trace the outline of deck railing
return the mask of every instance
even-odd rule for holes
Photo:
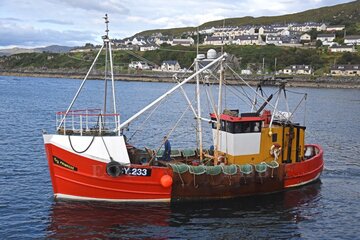
[[[118,127],[120,124],[120,114],[104,114],[101,109],[86,109],[84,110],[72,110],[67,113],[67,115],[65,111],[56,113],[56,121],[57,131],[59,134],[70,135],[119,135]],[[63,118],[62,126],[58,127],[62,120]]]

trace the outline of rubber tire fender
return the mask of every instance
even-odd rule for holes
[[[106,171],[109,176],[113,177],[117,177],[121,175],[122,173],[122,167],[119,162],[114,161],[110,161],[112,162],[107,163],[106,167]]]

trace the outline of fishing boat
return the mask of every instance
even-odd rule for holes
[[[55,199],[92,200],[120,202],[166,202],[212,200],[273,193],[308,184],[319,179],[324,165],[322,148],[316,144],[305,144],[305,125],[293,120],[295,111],[291,112],[287,101],[289,93],[286,88],[286,82],[280,82],[274,94],[264,95],[260,85],[255,89],[240,77],[227,63],[229,55],[223,52],[219,53],[212,49],[208,50],[206,54],[198,54],[194,61],[194,71],[182,78],[175,76],[176,82],[174,86],[123,122],[117,111],[112,52],[112,42],[109,36],[107,14],[105,18],[106,27],[103,44],[70,104],[67,109],[56,113],[56,129],[54,133],[44,133],[43,137]],[[139,148],[135,143],[129,143],[124,134],[124,130],[144,113],[152,109],[176,91],[182,93],[187,104],[193,115],[196,126],[196,144],[192,147],[185,146],[179,149],[166,150],[165,155],[162,146],[170,136],[175,137],[171,129],[158,149]],[[104,102],[102,107],[76,110],[72,108],[100,55],[105,50],[105,57],[105,80]],[[223,90],[228,72],[240,79],[244,87],[248,88],[253,95],[249,110],[244,112],[237,109],[223,109]],[[216,98],[210,98],[212,105],[210,114],[204,117],[201,108],[201,84],[216,86]],[[190,82],[195,89],[196,107],[189,99],[183,87]],[[210,128],[212,146],[204,147],[203,130],[206,126]],[[112,99],[111,105],[107,103],[107,95]],[[285,106],[287,111],[281,111],[279,106]],[[280,104],[280,99],[284,99],[285,104]],[[305,94],[300,102],[307,98]]]

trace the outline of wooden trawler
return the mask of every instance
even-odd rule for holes
[[[305,126],[292,121],[293,113],[278,111],[280,95],[286,97],[285,83],[280,83],[274,105],[271,101],[275,95],[271,95],[266,98],[253,89],[254,97],[251,111],[242,113],[237,110],[222,110],[222,89],[225,79],[226,53],[218,54],[213,50],[208,50],[207,57],[200,53],[195,60],[195,71],[188,77],[179,82],[175,86],[125,121],[121,122],[116,107],[112,56],[111,51],[112,44],[108,36],[108,19],[106,15],[106,34],[103,38],[103,44],[86,76],[67,110],[62,112],[57,112],[57,128],[54,134],[43,134],[54,195],[58,199],[117,201],[189,201],[230,198],[252,195],[274,193],[313,182],[320,178],[323,168],[323,149],[318,145],[305,143]],[[127,142],[122,131],[141,115],[158,104],[165,98],[180,88],[195,117],[197,125],[197,146],[170,151],[170,161],[164,161],[161,149],[141,149]],[[107,90],[107,81],[111,79],[112,91],[108,94],[106,89],[104,107],[100,109],[72,110],[73,105],[81,91],[93,66],[103,49],[108,52],[104,71],[110,70],[109,77],[105,76],[105,86]],[[204,81],[218,80],[217,85],[218,90],[217,105],[213,104],[213,111],[208,118],[201,116],[200,91],[200,75],[205,73],[208,77]],[[193,107],[182,86],[195,78],[197,108]],[[202,131],[204,121],[212,128],[212,139],[213,147],[204,150]],[[112,112],[108,113],[106,107],[106,95],[112,95],[113,102]],[[219,72],[220,78],[212,77]]]

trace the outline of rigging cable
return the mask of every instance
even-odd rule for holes
[[[178,125],[190,107],[188,104],[187,107],[180,117],[177,121],[172,129],[170,129],[170,130],[166,136],[166,138],[170,138],[169,137]],[[149,162],[149,164],[150,166],[152,162],[156,156],[155,154],[154,157],[153,155]],[[156,153],[160,150],[164,143],[164,142],[163,140],[160,146],[157,150]]]
[[[128,140],[129,142],[132,139],[137,132],[142,131],[143,126],[144,126],[147,121],[153,114],[156,110],[163,102],[164,101],[168,99],[165,98],[163,99],[162,99],[150,113],[140,126],[138,127],[130,137]]]

